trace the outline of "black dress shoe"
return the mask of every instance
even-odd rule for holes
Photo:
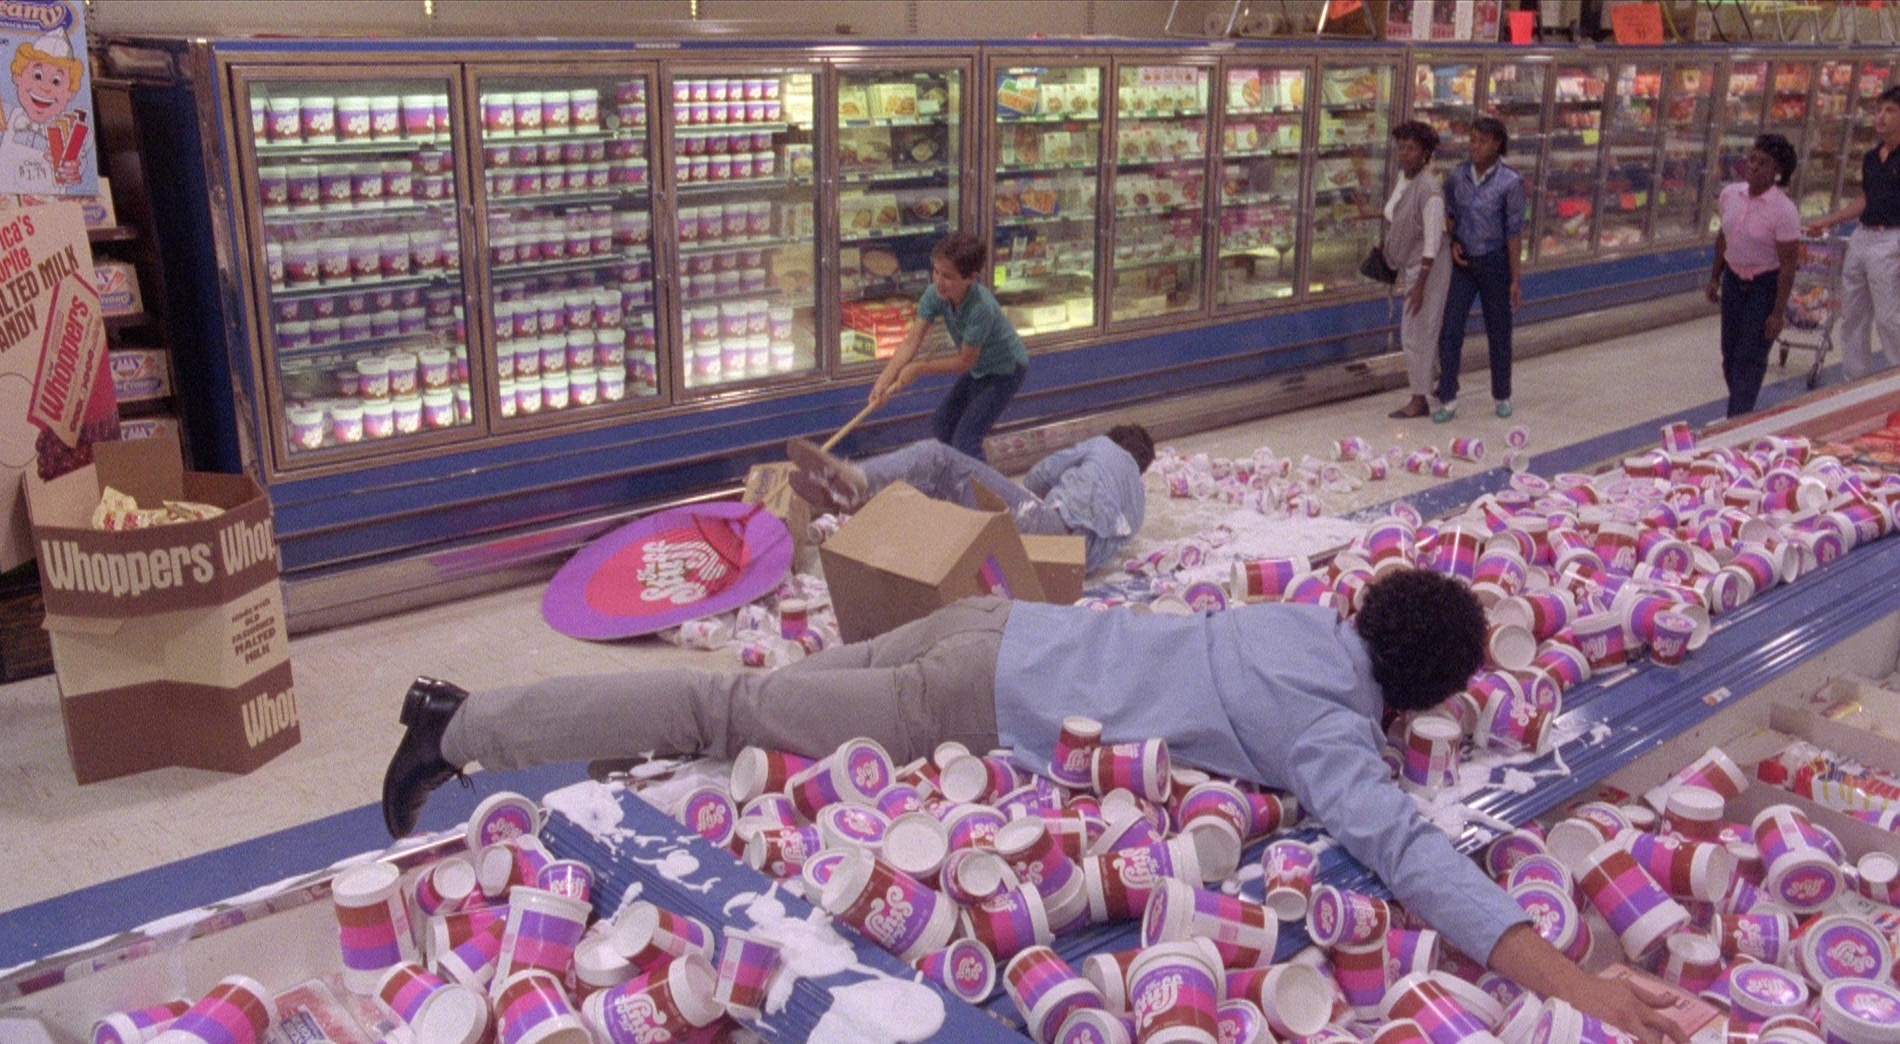
[[[468,782],[459,767],[450,764],[441,753],[441,740],[448,724],[467,697],[467,692],[448,682],[419,676],[407,691],[398,721],[408,728],[387,768],[383,787],[382,804],[386,827],[393,839],[410,835],[430,794],[448,780],[459,777]]]

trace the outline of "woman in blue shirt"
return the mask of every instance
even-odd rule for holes
[[[989,255],[987,245],[973,234],[959,231],[948,236],[932,251],[933,283],[920,297],[917,316],[870,392],[869,403],[880,408],[890,397],[926,375],[959,375],[932,420],[934,438],[977,460],[985,460],[982,442],[1027,376],[1027,350],[990,290],[976,280]],[[940,317],[957,349],[956,354],[916,358],[925,331]]]

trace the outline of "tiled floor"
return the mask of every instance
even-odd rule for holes
[[[302,731],[302,744],[248,776],[170,769],[82,787],[72,783],[52,677],[0,687],[0,837],[0,912],[351,810],[366,813],[346,821],[361,832],[359,850],[380,848],[386,840],[367,807],[377,800],[382,770],[399,734],[397,700],[410,678],[421,672],[476,686],[518,683],[540,677],[667,665],[736,666],[731,655],[682,651],[653,639],[598,644],[566,638],[542,623],[538,588],[525,588],[298,638],[291,645]],[[1282,457],[1328,456],[1332,439],[1361,435],[1376,447],[1445,444],[1453,435],[1477,435],[1499,450],[1510,427],[1525,426],[1537,454],[1652,421],[1724,398],[1712,318],[1524,361],[1517,368],[1516,416],[1507,422],[1493,417],[1483,397],[1470,398],[1466,414],[1450,425],[1386,419],[1404,399],[1402,391],[1312,409],[1177,440],[1178,452],[1240,457],[1266,444]],[[1151,478],[1149,525],[1133,550],[1192,532],[1209,518],[1205,507],[1166,499]],[[1327,499],[1336,514],[1426,489],[1434,481],[1399,472],[1390,480]]]

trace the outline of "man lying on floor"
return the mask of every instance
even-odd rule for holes
[[[934,440],[924,440],[858,464],[837,458],[802,438],[788,443],[788,455],[799,470],[789,478],[794,491],[818,510],[851,513],[892,482],[903,481],[930,497],[977,509],[975,486],[980,486],[1007,504],[1021,534],[1085,536],[1087,571],[1092,573],[1114,562],[1120,549],[1141,529],[1146,511],[1142,476],[1154,459],[1154,443],[1146,429],[1129,423],[1052,454],[1037,463],[1019,485],[985,463]]]
[[[544,680],[522,687],[467,693],[446,682],[419,678],[406,695],[399,720],[409,727],[386,772],[382,807],[392,837],[409,834],[431,792],[474,762],[497,770],[634,755],[733,757],[749,745],[820,757],[860,735],[877,741],[899,763],[928,755],[939,743],[953,739],[976,751],[1011,747],[1025,764],[1048,765],[1064,716],[1083,715],[1104,723],[1104,742],[1162,738],[1178,763],[1292,792],[1349,853],[1379,876],[1403,904],[1461,949],[1526,988],[1556,998],[1654,1043],[1680,1038],[1656,1009],[1661,1000],[1624,982],[1590,976],[1542,939],[1517,904],[1419,814],[1382,759],[1384,711],[1430,709],[1463,688],[1483,660],[1487,621],[1477,599],[1454,579],[1423,571],[1400,571],[1371,584],[1353,622],[1342,621],[1331,608],[1289,604],[1250,605],[1203,617],[1142,614],[981,598],[964,600],[866,642],[833,647],[770,673],[672,669]]]

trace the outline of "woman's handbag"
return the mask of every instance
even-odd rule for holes
[[[1395,284],[1400,273],[1390,266],[1385,257],[1381,245],[1374,245],[1371,249],[1359,268],[1360,273],[1367,278],[1386,284]]]

